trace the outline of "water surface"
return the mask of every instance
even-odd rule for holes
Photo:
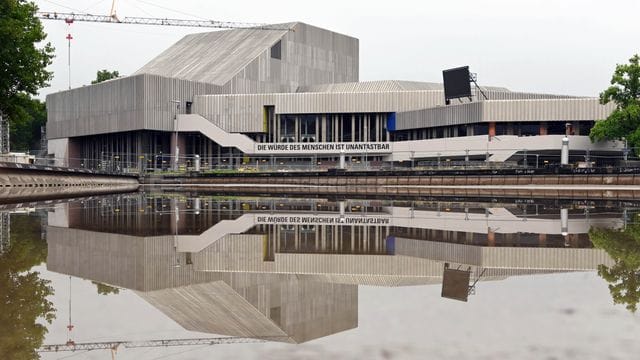
[[[131,348],[119,345],[117,359],[242,357],[247,358],[499,358],[634,358],[640,351],[640,317],[634,312],[640,297],[640,243],[637,204],[610,202],[568,202],[517,200],[506,202],[458,200],[391,201],[352,199],[249,198],[157,192],[95,197],[26,207],[16,206],[2,210],[2,292],[5,296],[0,351],[14,358],[32,354],[43,344],[92,344],[109,341],[140,342],[161,339],[193,339],[227,336],[268,341],[259,343]],[[77,358],[102,359],[111,357],[110,350],[40,353],[43,359]]]

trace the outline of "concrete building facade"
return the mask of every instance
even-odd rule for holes
[[[427,160],[444,157],[449,159],[522,162],[522,151],[551,157],[559,155],[563,136],[569,135],[572,158],[621,155],[624,145],[618,142],[591,143],[587,136],[595,121],[605,118],[614,108],[598,104],[598,99],[557,95],[512,92],[504,88],[488,87],[483,90],[487,98],[476,96],[445,107],[442,84],[405,81],[383,81],[359,82],[359,39],[302,23],[287,23],[289,30],[240,29],[187,35],[130,76],[49,95],[47,99],[48,116],[47,133],[51,155],[74,165],[101,167],[116,161],[119,167],[160,168],[171,162],[187,162],[197,154],[208,167],[273,158],[308,159],[330,163],[342,153],[359,160],[384,161]]]

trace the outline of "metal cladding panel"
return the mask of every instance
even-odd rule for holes
[[[392,287],[409,286],[434,284],[441,282],[438,278],[417,276],[412,277],[408,276],[382,275],[338,275],[332,274],[312,275],[308,275],[298,275],[299,278],[312,281],[319,281],[344,284],[362,285]]]
[[[482,121],[482,109],[484,102],[476,102],[462,105],[442,106],[435,108],[423,109],[414,111],[402,112],[397,113],[395,130],[401,130],[419,128],[444,126],[474,123]]]
[[[396,130],[437,126],[463,124],[483,121],[483,106],[498,101],[483,101],[444,107],[444,90],[427,90],[397,91],[391,90],[407,86],[405,82],[386,81],[369,83],[361,86],[354,82],[343,86],[339,84],[308,87],[306,89],[324,89],[330,92],[310,92],[263,94],[247,94],[212,96],[198,96],[194,104],[194,112],[203,116],[224,130],[231,132],[263,132],[262,108],[266,105],[274,105],[277,114],[316,114],[366,112],[398,112]],[[504,90],[485,90],[489,98],[504,99],[561,99],[565,101],[575,101],[579,104],[586,104],[593,99],[574,98],[557,95],[535,94],[511,92]],[[414,88],[423,84],[426,89],[435,85],[428,83],[410,83]],[[353,92],[366,88],[377,89],[370,92]],[[334,90],[345,90],[345,92],[334,92]],[[532,104],[542,104],[542,102],[532,102]],[[509,120],[519,120],[517,117]],[[548,100],[552,102],[561,100]]]
[[[290,23],[291,31],[243,29],[188,35],[137,71],[136,74],[146,73],[219,85],[224,93],[247,93],[294,92],[298,87],[322,83],[358,81],[358,39],[301,23]],[[281,59],[271,58],[271,48],[281,40]]]
[[[312,114],[374,112],[385,112],[404,111],[432,107],[442,103],[441,92],[437,91],[405,91],[401,92],[341,93],[305,93],[271,94],[228,95],[212,96],[197,96],[194,103],[194,112],[201,115],[222,129],[229,132],[263,132],[263,106],[268,105],[273,105],[277,114]]]
[[[50,139],[139,129],[143,128],[144,110],[143,85],[143,76],[134,76],[107,81],[102,83],[47,95],[47,112],[48,116],[47,129],[47,135]]]
[[[52,271],[75,276],[119,287],[143,291],[153,290],[218,280],[222,277],[218,274],[195,272],[191,266],[175,267],[176,259],[173,236],[146,237],[146,238],[126,235],[105,233],[68,228],[47,226],[48,255],[47,260],[47,268]]]
[[[235,291],[223,281],[193,285],[178,288],[166,289],[150,292],[136,294],[187,330],[231,336],[248,337],[282,337],[283,341],[287,338],[286,334],[261,311]],[[258,288],[256,292],[266,290]]]
[[[615,108],[614,104],[601,105],[598,98],[586,99],[582,98],[580,99],[531,100],[503,101],[489,101],[484,103],[483,116],[483,121],[547,121],[598,120],[606,118]]]
[[[354,82],[338,83],[329,83],[302,87],[298,88],[297,92],[311,92],[334,93],[357,92],[387,92],[408,91],[431,90],[442,90],[442,85],[438,83],[418,82],[391,80],[385,80],[381,81]]]
[[[541,271],[572,271],[595,270],[599,264],[611,265],[612,261],[609,255],[601,249],[581,248],[541,248],[511,247],[487,247],[401,238],[397,238],[398,254],[445,262],[457,263],[487,268],[499,269],[513,271],[511,272],[494,272],[495,275],[520,274],[524,271],[536,272]]]
[[[134,74],[141,74],[146,73],[220,85],[224,85],[253,60],[286,34],[287,30],[236,29],[187,35],[141,68]]]
[[[615,107],[611,104],[602,106],[597,98],[570,98],[558,99],[508,100],[492,100],[405,112],[401,112],[397,114],[396,129],[399,130],[476,123],[490,121],[504,122],[515,121],[574,121],[578,120],[595,121],[606,118]]]
[[[321,83],[354,81],[358,81],[358,57],[359,52],[357,39],[301,23],[297,23],[290,32],[281,37],[281,59],[271,58],[270,48],[278,41],[273,42],[233,76],[223,87],[224,93],[237,94],[268,93],[293,92],[301,86],[308,86]]]
[[[216,94],[222,92],[219,86],[206,83],[196,82],[152,75],[144,75],[144,129],[170,131],[174,130],[173,113],[184,114],[187,101],[193,101],[194,96],[204,94]],[[173,99],[180,102],[180,110],[175,108],[176,104],[172,103]]]
[[[596,270],[599,264],[611,266],[614,262],[611,258],[604,250],[598,249],[580,249],[550,248],[523,248],[502,247],[498,248],[482,248],[482,265],[486,267],[499,268],[524,269],[557,270],[565,270],[569,271],[578,270]]]
[[[353,275],[381,275],[404,276],[441,276],[442,268],[442,263],[428,260],[403,256],[381,255],[359,255],[327,254],[299,254],[277,253],[275,256],[276,272],[307,274],[330,274]]]
[[[50,139],[118,132],[147,129],[158,130],[173,130],[173,105],[169,100],[180,100],[182,106],[179,112],[184,112],[185,101],[192,101],[195,94],[214,94],[220,92],[220,86],[168,78],[159,76],[142,74],[128,77],[120,78],[88,86],[47,95],[47,109],[48,113],[47,134]]]
[[[427,259],[444,262],[448,262],[478,266],[482,264],[481,247],[460,244],[411,239],[408,238],[396,237],[396,254]]]
[[[242,234],[230,234],[220,239],[202,251],[194,254],[194,265],[197,271],[234,271],[257,272],[273,272],[274,264],[273,262],[264,261],[263,247],[264,235]]]

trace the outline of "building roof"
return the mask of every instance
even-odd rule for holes
[[[389,92],[412,91],[437,90],[443,91],[443,83],[423,82],[399,80],[379,80],[377,81],[351,82],[345,83],[324,84],[301,87],[296,92],[311,92],[334,93],[351,93],[374,92]],[[510,92],[509,90],[503,87],[488,87],[482,86],[483,89],[495,91]]]
[[[323,84],[308,86],[299,88],[297,92],[312,92],[335,93],[343,93],[347,92],[351,93],[368,92],[391,92],[417,90],[442,90],[442,84],[426,82],[421,82],[394,80],[382,80],[380,81],[352,82],[345,83]]]
[[[207,32],[187,35],[167,49],[133,74],[152,74],[219,85],[223,85],[253,60],[283,37],[289,30],[236,29],[232,30]],[[294,27],[296,23],[282,24],[282,27]]]

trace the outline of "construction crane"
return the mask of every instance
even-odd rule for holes
[[[261,23],[228,22],[212,20],[205,20],[174,19],[166,18],[138,17],[126,17],[120,20],[116,13],[116,0],[112,0],[111,8],[108,15],[100,15],[76,13],[44,12],[36,12],[38,18],[48,20],[60,20],[64,21],[68,24],[78,21],[91,22],[128,24],[139,25],[156,25],[171,26],[194,27],[232,29],[249,29],[272,30],[291,30],[285,25],[272,25]]]
[[[280,24],[273,25],[261,23],[228,22],[212,20],[200,20],[180,19],[162,18],[140,17],[126,17],[120,20],[112,10],[112,14],[108,15],[83,14],[60,12],[36,12],[38,18],[46,20],[57,20],[64,21],[68,24],[78,21],[86,22],[143,25],[156,25],[169,26],[192,27],[209,28],[232,29],[247,29],[270,30],[291,30],[289,26]]]

